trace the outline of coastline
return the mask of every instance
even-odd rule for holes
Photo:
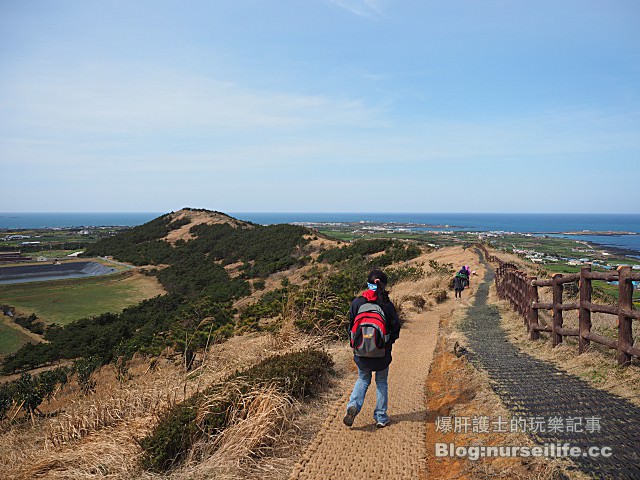
[[[314,228],[331,227],[387,229],[401,231],[411,230],[416,233],[478,234],[555,236],[584,244],[613,256],[624,256],[637,261],[640,257],[640,214],[630,214],[571,215],[565,214],[458,214],[356,213],[256,213],[235,213],[238,218],[265,225],[280,223],[301,224]],[[134,227],[161,215],[149,212],[131,213],[0,213],[0,233],[24,231],[64,231],[80,229],[98,230]],[[2,220],[9,218],[21,225],[3,224]]]
[[[613,256],[618,256],[631,257],[636,260],[640,260],[640,252],[632,249],[626,249],[621,247],[617,247],[601,244],[595,242],[589,241],[583,242],[591,248],[601,250]]]

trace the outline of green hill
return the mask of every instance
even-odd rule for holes
[[[95,364],[107,363],[121,357],[125,360],[135,353],[157,355],[168,347],[178,352],[195,351],[214,341],[221,341],[237,331],[258,330],[270,324],[266,320],[278,318],[287,307],[297,309],[296,326],[304,330],[328,329],[338,334],[343,330],[346,306],[362,284],[368,269],[415,257],[421,250],[411,243],[387,240],[363,240],[338,249],[328,241],[311,242],[317,233],[304,227],[284,224],[263,226],[242,222],[219,212],[184,209],[157,218],[147,223],[102,240],[87,248],[85,256],[111,256],[117,260],[147,266],[142,270],[157,277],[168,294],[145,300],[118,313],[107,313],[74,321],[63,327],[53,325],[45,329],[44,336],[48,343],[28,344],[4,360],[3,371],[9,373],[37,367],[63,359],[85,358]],[[293,271],[305,267],[295,285],[284,275],[282,285],[271,286],[265,295],[256,294],[253,303],[245,300],[239,313],[234,306],[235,302],[254,293],[252,286],[263,289],[266,277],[284,270]]]

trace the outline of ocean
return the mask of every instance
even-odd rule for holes
[[[4,213],[0,212],[0,230],[5,229],[55,228],[73,227],[124,226],[136,226],[147,222],[163,214],[163,213],[146,212],[134,213],[129,212],[125,213]]]
[[[357,222],[362,221],[408,223],[447,226],[446,229],[455,229],[479,231],[501,231],[525,233],[545,233],[584,232],[580,236],[562,235],[566,237],[634,251],[640,253],[640,214],[548,214],[450,213],[294,213],[232,212],[228,214],[240,219],[262,224],[305,222]],[[154,212],[140,212],[136,213],[0,213],[0,229],[52,228],[120,225],[121,226],[133,226],[142,224],[162,214]],[[638,233],[638,235],[593,235],[588,232],[607,232],[610,231],[621,231]]]
[[[640,256],[640,214],[553,214],[531,213],[522,214],[502,213],[264,213],[260,212],[252,213],[241,212],[230,214],[237,218],[261,224],[304,222],[358,222],[362,221],[407,223],[446,226],[447,230],[498,231],[525,233],[543,233],[582,232],[582,235],[561,235],[562,237],[596,243],[606,246],[635,251]],[[632,232],[638,235],[589,235],[588,232]]]

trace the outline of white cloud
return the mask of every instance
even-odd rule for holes
[[[154,204],[194,204],[215,207],[223,201],[237,209],[285,209],[291,195],[308,193],[304,209],[324,209],[313,202],[328,190],[337,192],[330,209],[354,209],[356,195],[337,186],[384,178],[396,209],[407,209],[413,198],[423,198],[425,187],[433,198],[441,198],[461,174],[478,180],[491,171],[504,181],[520,182],[524,175],[532,175],[553,187],[579,174],[584,181],[598,176],[583,169],[583,163],[592,167],[615,157],[618,163],[640,148],[637,113],[607,112],[576,108],[488,120],[443,120],[424,113],[421,119],[395,120],[391,113],[353,98],[248,89],[239,82],[159,72],[144,72],[104,66],[88,68],[69,74],[57,71],[43,72],[0,89],[0,110],[9,113],[0,119],[0,163],[3,173],[16,178],[28,178],[34,194],[27,209],[70,208],[79,192],[99,209],[152,209]],[[10,211],[26,201],[18,184],[3,192],[1,200]],[[563,179],[545,176],[560,169]],[[612,175],[606,172],[597,179],[604,181]],[[138,197],[142,185],[145,198]]]
[[[317,95],[308,95],[286,92],[264,92],[248,89],[237,83],[160,71],[129,71],[128,66],[94,66],[74,71],[44,71],[4,86],[4,93],[0,100],[0,107],[11,115],[0,121],[0,128],[11,130],[18,128],[58,132],[120,134],[134,131],[138,134],[167,131],[174,132],[192,132],[199,131],[232,132],[268,129],[299,129],[315,127],[349,127],[371,125],[377,116],[373,110],[366,107],[357,99],[338,99]]]
[[[376,17],[382,15],[383,11],[379,1],[375,0],[328,0],[333,4],[355,15],[363,17]]]

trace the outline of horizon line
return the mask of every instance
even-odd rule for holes
[[[221,213],[234,214],[359,214],[363,215],[372,214],[433,214],[442,215],[453,214],[474,215],[479,214],[506,215],[640,215],[640,212],[550,212],[540,211],[532,212],[512,211],[508,212],[490,211],[472,212],[466,211],[230,211],[212,210],[204,208],[191,208],[194,210],[202,210],[217,211]],[[186,207],[175,210],[165,211],[42,211],[0,212],[0,216],[9,215],[32,214],[161,214],[173,213],[191,207]]]

